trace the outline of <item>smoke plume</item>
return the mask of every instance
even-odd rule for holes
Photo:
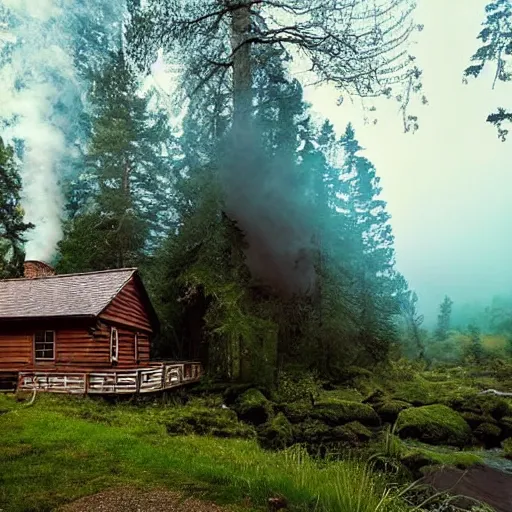
[[[25,212],[25,221],[33,223],[36,227],[28,233],[26,251],[27,257],[33,259],[50,260],[62,235],[61,222],[63,199],[59,184],[60,166],[68,151],[65,134],[68,121],[64,115],[66,98],[69,88],[76,85],[73,60],[69,50],[70,46],[63,25],[66,1],[50,0],[4,0],[0,13],[3,25],[0,35],[0,118],[3,125],[1,132],[6,141],[14,143],[21,161],[20,170],[23,184],[22,202]]]

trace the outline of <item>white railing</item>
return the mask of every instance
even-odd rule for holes
[[[199,380],[203,372],[201,363],[187,363],[160,363],[156,366],[131,370],[112,370],[94,371],[85,373],[71,372],[66,373],[48,372],[20,372],[18,378],[18,390],[36,390],[60,393],[99,394],[127,394],[155,392],[181,386]]]

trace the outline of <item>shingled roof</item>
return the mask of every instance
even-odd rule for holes
[[[33,279],[12,279],[0,281],[0,319],[13,319],[55,317],[73,317],[98,316],[138,270],[133,268],[129,268],[77,274],[67,274],[44,277]]]

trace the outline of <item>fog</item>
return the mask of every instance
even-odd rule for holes
[[[435,322],[438,306],[446,294],[458,305],[476,301],[487,303],[495,294],[510,294],[512,290],[512,269],[510,263],[512,240],[510,234],[512,213],[512,138],[504,143],[498,139],[496,128],[484,121],[499,106],[510,106],[510,85],[499,84],[492,90],[493,69],[467,85],[462,84],[463,73],[480,41],[476,39],[485,16],[485,0],[420,0],[416,18],[426,28],[415,36],[416,44],[410,48],[424,72],[424,91],[429,101],[429,106],[412,105],[413,113],[418,115],[420,128],[415,134],[404,134],[401,117],[397,105],[384,100],[377,104],[377,124],[365,123],[360,104],[346,102],[336,107],[338,94],[332,87],[306,88],[306,99],[311,102],[315,111],[331,120],[340,134],[349,120],[355,125],[357,138],[366,149],[365,155],[375,164],[384,189],[382,196],[387,202],[395,237],[398,267],[419,295],[420,307],[426,318],[426,325]]]

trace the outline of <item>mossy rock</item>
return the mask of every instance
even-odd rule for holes
[[[300,424],[292,425],[294,438],[299,443],[304,443],[308,445],[318,445],[332,441],[333,429],[324,423],[320,421],[312,419],[308,419]]]
[[[281,406],[281,410],[291,423],[300,423],[304,421],[309,418],[313,408],[312,404],[308,401],[309,402],[296,402],[288,404]]]
[[[257,389],[251,388],[243,393],[236,401],[234,407],[239,417],[242,421],[256,425],[261,425],[267,422],[273,413],[272,403]]]
[[[178,408],[174,409],[173,414],[165,418],[165,426],[169,435],[188,435],[192,434],[205,435],[212,435],[218,437],[252,438],[256,436],[253,428],[238,421],[236,414],[232,411],[228,410],[205,408],[198,408],[194,408],[182,411]]]
[[[471,443],[471,429],[461,415],[446,406],[437,404],[423,407],[406,409],[400,412],[397,422],[397,432],[401,438],[413,438],[431,444],[445,444],[462,447]]]
[[[375,404],[373,407],[383,422],[394,423],[398,417],[398,416],[401,411],[411,407],[409,403],[397,400],[388,400]]]
[[[486,448],[492,448],[500,446],[500,441],[502,433],[501,429],[496,424],[490,423],[482,423],[473,431],[474,435],[479,441],[483,443]]]
[[[478,427],[482,424],[487,423],[496,424],[496,420],[488,414],[480,414],[466,411],[462,411],[460,414],[470,426],[472,429],[476,429]]]
[[[362,443],[367,442],[372,438],[373,434],[369,429],[357,421],[354,421],[342,426],[334,427],[332,433],[332,438],[339,441],[352,446],[356,446]]]
[[[499,422],[499,425],[503,432],[503,435],[505,438],[512,437],[512,416],[504,416],[506,417],[501,418]]]
[[[224,403],[227,405],[231,405],[235,404],[242,395],[249,390],[254,389],[260,392],[265,398],[269,399],[271,396],[270,392],[265,388],[246,383],[239,384],[234,384],[226,388],[223,393]]]
[[[285,448],[293,443],[293,429],[292,425],[282,413],[278,413],[268,424],[263,425],[259,432],[259,436],[260,443],[263,447],[276,450]]]
[[[338,400],[319,404],[314,407],[310,414],[311,418],[319,420],[331,426],[339,426],[353,421],[357,421],[366,426],[380,426],[380,418],[370,405],[350,401]]]
[[[363,403],[367,403],[373,405],[389,400],[389,399],[386,392],[379,388],[371,392],[363,401]]]
[[[475,395],[452,406],[457,410],[460,411],[470,412],[482,415],[488,415],[498,421],[507,416],[512,416],[512,408],[506,400],[500,397],[493,395]]]
[[[512,460],[512,438],[509,438],[502,443],[502,447],[504,452],[505,457]]]

